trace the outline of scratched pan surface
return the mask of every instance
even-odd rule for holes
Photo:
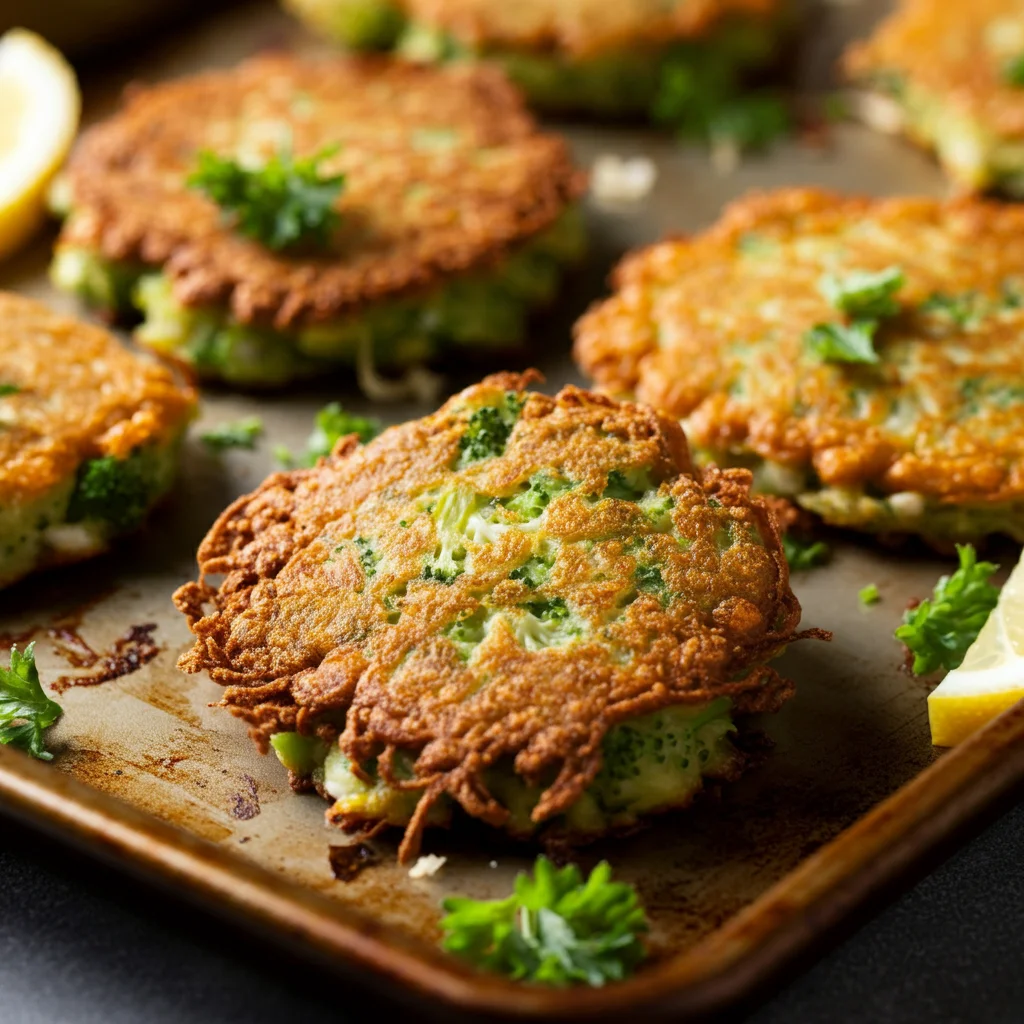
[[[66,714],[51,735],[57,761],[44,767],[0,747],[0,800],[8,807],[247,918],[328,959],[366,967],[365,975],[471,1009],[560,1017],[654,1006],[694,1012],[734,999],[823,932],[854,904],[1024,776],[1024,709],[1017,708],[980,741],[940,758],[928,742],[925,683],[905,675],[891,631],[908,599],[925,594],[949,563],[912,549],[900,553],[837,537],[834,564],[793,581],[806,610],[804,624],[835,630],[835,642],[797,644],[779,664],[798,683],[798,695],[781,713],[760,724],[776,746],[764,765],[686,814],[667,818],[637,836],[588,848],[579,856],[584,867],[606,856],[620,877],[637,884],[652,919],[653,964],[632,982],[603,993],[509,992],[501,983],[474,977],[435,953],[438,902],[447,892],[500,896],[534,853],[493,840],[475,826],[427,837],[426,849],[449,858],[435,878],[415,881],[395,865],[393,839],[375,842],[379,863],[346,882],[334,878],[329,851],[347,840],[324,826],[321,801],[290,794],[282,767],[255,753],[238,722],[213,707],[220,689],[204,676],[181,676],[174,667],[190,636],[169,595],[194,573],[193,551],[225,503],[255,486],[272,467],[270,444],[301,445],[316,409],[333,397],[362,412],[370,407],[342,383],[330,392],[256,398],[208,393],[200,427],[258,412],[269,438],[260,452],[212,457],[192,442],[174,495],[144,532],[104,560],[33,580],[0,595],[0,633],[4,642],[36,640],[41,675],[61,696]],[[712,222],[723,203],[751,188],[805,183],[877,193],[942,193],[942,178],[926,157],[897,142],[845,125],[823,150],[787,143],[725,178],[711,173],[703,155],[636,129],[575,128],[569,132],[584,165],[601,152],[650,155],[660,167],[654,194],[633,207],[590,207],[593,254],[557,308],[538,326],[538,363],[552,387],[579,379],[567,354],[567,326],[599,294],[609,266],[625,248]],[[153,79],[235,59],[268,45],[312,45],[272,7],[257,6],[169,41],[85,81],[88,117],[108,112],[120,85],[135,75]],[[800,59],[804,78],[820,82],[843,38],[872,21],[875,10],[848,4],[813,16],[813,47]],[[0,286],[25,291],[71,309],[46,283],[47,240],[0,273]],[[389,423],[429,411],[412,405],[371,410]],[[869,610],[858,607],[857,590],[876,582],[883,601]],[[470,378],[450,378],[451,390]],[[1008,563],[1015,551],[996,551]]]

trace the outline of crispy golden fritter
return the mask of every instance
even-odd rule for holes
[[[68,477],[86,460],[108,456],[124,458],[141,446],[169,441],[186,424],[197,402],[193,390],[178,383],[171,372],[154,361],[130,353],[106,330],[57,314],[39,302],[7,293],[0,293],[0,386],[18,389],[0,398],[0,507],[8,508],[37,498]]]
[[[457,40],[474,48],[520,49],[565,52],[578,56],[664,44],[702,36],[732,16],[768,18],[779,15],[784,4],[779,0],[630,0],[612,3],[607,0],[519,0],[513,3],[496,3],[491,0],[402,0],[399,5],[412,20],[447,31]]]
[[[611,394],[631,394],[681,419],[691,443],[719,460],[756,465],[759,460],[808,473],[807,489],[836,488],[838,493],[890,495],[909,493],[932,508],[966,503],[977,512],[1024,496],[1024,209],[972,200],[869,199],[799,189],[752,195],[730,206],[716,226],[694,238],[665,241],[627,257],[614,274],[615,295],[593,307],[577,324],[575,354],[582,369]],[[812,326],[843,320],[821,291],[822,275],[880,270],[901,267],[906,282],[898,293],[899,313],[880,324],[874,343],[881,359],[877,365],[826,362],[808,350],[804,337]],[[991,529],[1024,532],[1017,513],[1016,525],[999,524]]]
[[[507,251],[551,225],[584,185],[560,136],[541,134],[512,86],[494,69],[473,67],[425,68],[379,58],[340,58],[311,61],[273,55],[131,93],[122,112],[87,132],[73,155],[68,172],[72,210],[59,244],[96,250],[108,260],[164,266],[179,304],[227,308],[235,321],[285,328],[335,319],[366,305],[496,261]],[[289,145],[300,158],[337,143],[340,151],[321,164],[321,172],[346,174],[339,206],[343,220],[328,255],[300,256],[275,253],[224,226],[215,204],[185,184],[200,149],[263,160]]]
[[[402,850],[413,849],[432,805],[446,792],[470,813],[499,826],[508,813],[486,790],[486,769],[511,760],[518,775],[544,790],[532,819],[542,823],[577,800],[601,766],[601,740],[614,724],[663,708],[729,696],[739,711],[774,711],[793,688],[764,663],[793,639],[799,616],[774,518],[759,499],[750,499],[747,471],[694,471],[681,428],[650,410],[569,387],[553,398],[523,390],[534,377],[502,373],[455,396],[435,414],[388,430],[364,448],[348,437],[316,468],[276,474],[223,513],[199,549],[200,580],[183,586],[174,597],[197,639],[180,664],[185,671],[205,671],[228,688],[222,703],[247,721],[261,746],[278,731],[339,735],[342,752],[357,766],[375,758],[386,783],[424,790]],[[465,438],[496,408],[515,418],[504,452],[485,458]],[[395,780],[391,766],[395,753],[411,754],[415,764],[412,781]],[[523,511],[539,481],[548,503]],[[472,657],[458,641],[472,640]]]
[[[1024,55],[1024,18],[1019,0],[971,0],[965,3],[946,0],[903,0],[869,40],[853,45],[844,56],[845,71],[856,80],[907,81],[936,97],[947,107],[947,115],[965,115],[998,136],[1024,137],[1024,90],[1005,81],[1004,73],[1008,64]]]

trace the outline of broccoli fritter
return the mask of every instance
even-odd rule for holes
[[[263,750],[270,741],[301,787],[312,782],[333,802],[330,819],[351,830],[383,822],[407,827],[401,856],[413,856],[425,825],[446,820],[454,807],[523,837],[542,827],[570,837],[596,836],[693,799],[703,776],[730,777],[743,761],[729,741],[733,713],[775,710],[793,689],[766,664],[794,638],[799,616],[773,514],[748,492],[750,477],[745,470],[694,470],[680,426],[642,406],[623,404],[570,386],[553,398],[524,390],[534,376],[503,373],[452,397],[435,415],[390,429],[363,447],[351,436],[315,467],[276,475],[226,510],[199,548],[200,581],[182,586],[175,598],[197,639],[179,664],[228,686],[222,704],[247,721]]]
[[[421,364],[453,347],[494,349],[522,344],[529,311],[554,299],[564,266],[582,255],[582,221],[574,203],[585,186],[563,139],[540,131],[515,90],[496,69],[481,67],[430,68],[379,58],[302,60],[277,55],[135,91],[121,111],[85,134],[67,166],[67,213],[52,267],[53,282],[116,315],[144,314],[136,340],[211,377],[239,385],[274,385],[354,364],[362,383],[378,365],[398,368]]]
[[[506,5],[483,0],[284,0],[286,6],[314,29],[356,50],[388,49],[413,62],[445,63],[485,60],[500,66],[538,108],[560,111],[592,111],[610,115],[647,114],[658,121],[686,122],[691,129],[703,118],[706,133],[725,130],[725,119],[757,114],[741,91],[744,75],[771,62],[776,42],[785,23],[786,0],[630,0],[612,5],[605,0],[532,0]]]
[[[195,410],[195,395],[164,368],[127,352],[109,332],[53,313],[39,302],[0,292],[0,586],[4,586],[38,568],[80,560],[104,551],[116,535],[133,530],[172,483],[179,440]]]
[[[729,207],[719,224],[695,238],[667,241],[626,258],[614,275],[616,294],[587,313],[576,327],[576,356],[584,371],[614,395],[634,395],[680,419],[700,461],[752,469],[756,489],[790,498],[831,524],[879,533],[917,533],[937,542],[1003,533],[1024,541],[1024,235],[1024,210],[969,200],[851,198],[813,190],[789,190],[749,197]]]
[[[1024,196],[1024,25],[1018,0],[979,0],[968,3],[951,3],[946,0],[903,0],[867,41],[853,45],[845,55],[846,76],[871,93],[860,107],[864,119],[887,132],[902,130],[914,141],[936,152],[944,168],[958,185],[969,190],[997,189]]]

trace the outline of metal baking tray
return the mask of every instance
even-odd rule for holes
[[[925,595],[949,562],[912,547],[894,552],[858,538],[836,537],[833,565],[793,579],[809,625],[835,630],[835,642],[794,645],[778,666],[797,681],[797,697],[760,725],[775,744],[770,758],[737,783],[633,837],[600,843],[579,853],[584,867],[607,857],[618,876],[637,885],[652,920],[652,959],[631,980],[600,990],[551,991],[474,973],[437,949],[439,900],[448,893],[502,896],[535,853],[470,827],[427,836],[426,849],[449,858],[437,876],[414,881],[394,860],[395,840],[376,840],[382,861],[347,883],[334,878],[328,853],[346,839],[324,826],[321,800],[292,795],[277,760],[255,754],[240,723],[215,708],[221,689],[203,676],[183,676],[174,665],[191,638],[169,595],[194,573],[195,546],[223,507],[270,472],[272,442],[300,448],[316,410],[330,398],[393,422],[430,411],[419,406],[372,407],[341,380],[328,391],[249,397],[214,391],[204,395],[203,425],[256,413],[265,420],[268,440],[259,452],[213,457],[193,442],[173,497],[143,532],[100,561],[43,576],[0,594],[0,642],[36,640],[42,679],[63,686],[64,717],[50,735],[59,757],[49,766],[0,747],[0,806],[93,852],[154,878],[360,980],[437,1008],[527,1018],[605,1017],[660,1011],[691,1019],[747,997],[798,954],[812,952],[857,906],[872,901],[1024,781],[1024,705],[1018,705],[962,747],[942,754],[929,744],[925,683],[906,674],[892,631],[908,599]],[[946,186],[927,157],[902,143],[847,124],[833,131],[827,148],[787,142],[722,178],[711,171],[705,154],[644,130],[590,126],[566,129],[583,165],[602,153],[649,156],[658,164],[658,184],[648,198],[632,206],[589,206],[592,254],[554,309],[538,320],[536,351],[518,364],[539,364],[551,388],[579,379],[568,355],[570,323],[600,293],[612,262],[627,248],[711,223],[724,203],[751,188],[807,183],[871,193],[941,193]],[[152,79],[234,59],[267,45],[312,45],[274,7],[261,4],[212,21],[85,82],[88,116],[108,112],[122,84],[134,75]],[[800,73],[813,83],[825,74],[842,38],[877,15],[877,5],[846,5],[818,11]],[[0,284],[73,309],[46,284],[47,239],[16,263],[0,268]],[[869,581],[878,584],[882,603],[862,609],[856,592]],[[1009,567],[1017,553],[1009,547],[993,552]],[[469,382],[456,374],[447,381],[449,391]]]

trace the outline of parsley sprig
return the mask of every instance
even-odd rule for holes
[[[978,562],[974,546],[957,544],[959,567],[953,574],[941,577],[935,587],[932,597],[923,601],[916,607],[905,612],[903,622],[895,632],[896,638],[902,641],[913,655],[912,671],[920,676],[942,668],[953,669],[960,665],[969,647],[977,637],[999,599],[999,589],[989,581],[999,566],[988,561]]]
[[[893,316],[900,311],[895,295],[905,285],[905,277],[900,267],[893,266],[877,272],[855,270],[842,277],[832,274],[824,275],[819,282],[819,290],[836,309],[851,318],[849,323],[818,323],[804,334],[805,346],[823,361],[871,364],[879,363],[879,356],[874,347],[874,338],[881,319]]]
[[[313,467],[320,458],[329,455],[340,438],[349,434],[357,434],[360,442],[365,444],[381,433],[381,423],[375,419],[352,414],[345,411],[339,402],[331,402],[316,414],[313,431],[308,437],[305,452],[297,458],[284,446],[277,446],[274,450],[275,457],[284,466],[290,468],[297,466]]]
[[[647,930],[647,921],[634,887],[611,881],[611,869],[607,862],[600,863],[585,882],[575,864],[559,869],[543,856],[536,860],[533,876],[520,872],[511,897],[496,901],[478,901],[463,897],[450,897],[442,904],[448,915],[441,921],[444,948],[480,967],[512,978],[556,986],[581,983],[597,986],[626,977],[647,954],[638,936]]]
[[[43,734],[62,714],[61,706],[47,697],[42,688],[35,662],[34,643],[30,643],[22,653],[15,647],[11,648],[9,669],[0,668],[0,745],[9,745],[22,750],[41,760],[51,760],[53,756],[44,746]]]
[[[320,163],[337,152],[337,147],[332,145],[308,157],[297,159],[286,149],[273,156],[261,167],[253,169],[242,166],[238,161],[206,150],[198,152],[196,169],[187,179],[188,187],[201,191],[217,204],[237,230],[274,250],[281,250],[300,245],[325,247],[341,220],[334,204],[344,185],[344,175],[323,176],[320,172]]]

